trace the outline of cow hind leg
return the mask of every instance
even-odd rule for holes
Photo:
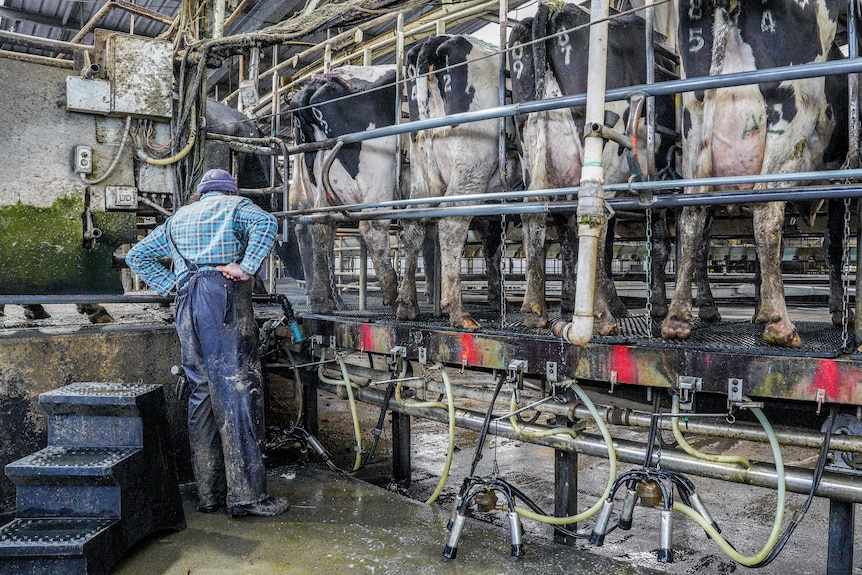
[[[786,307],[780,265],[781,234],[784,215],[784,202],[771,202],[764,204],[759,204],[754,207],[754,231],[762,282],[760,306],[754,322],[766,324],[763,335],[764,340],[768,343],[785,347],[797,347],[801,345],[801,339],[795,326],[789,318]]]
[[[574,224],[574,216],[559,216],[554,219],[560,246],[561,268],[562,277],[561,294],[561,312],[564,316],[574,313],[577,266],[578,244],[576,230]]]
[[[650,252],[649,278],[646,280],[650,282],[650,314],[652,319],[663,319],[667,314],[668,310],[666,288],[666,278],[665,271],[670,253],[670,240],[668,232],[666,216],[663,209],[660,216],[656,211],[652,222],[652,242]]]
[[[687,339],[691,336],[692,313],[692,283],[694,262],[692,257],[683,257],[678,262],[676,287],[668,310],[668,314],[662,323],[661,330],[662,338],[672,340],[676,339],[683,340]],[[683,209],[680,218],[680,254],[691,254],[695,253],[705,227],[706,209],[700,206],[688,206]]]
[[[397,279],[390,255],[389,232],[390,223],[387,219],[377,221],[364,221],[360,223],[359,230],[365,242],[373,263],[382,295],[383,305],[392,307],[396,306],[397,290]]]
[[[313,240],[313,279],[309,294],[309,302],[313,313],[329,313],[335,309],[334,292],[334,264],[333,260],[334,240],[334,230],[330,224],[315,224],[310,226]]]
[[[615,233],[615,219],[611,218],[608,222],[605,235],[603,255],[605,274],[603,283],[610,311],[614,317],[627,317],[629,313],[627,308],[618,295],[614,284],[612,271],[613,251],[613,240]]]
[[[402,252],[403,272],[396,302],[396,318],[403,321],[414,321],[418,319],[420,314],[417,295],[416,282],[418,255],[426,236],[426,223],[416,220],[405,220],[401,238],[403,247]],[[435,264],[426,260],[426,279],[428,272],[428,267]]]
[[[525,254],[525,267],[526,285],[521,310],[525,314],[524,325],[528,328],[543,328],[548,326],[548,319],[545,300],[545,262],[546,214],[527,214],[522,217],[523,243]]]
[[[438,232],[441,239],[440,245],[441,263],[441,304],[449,313],[451,326],[466,329],[474,329],[479,327],[479,323],[468,313],[463,304],[461,292],[460,261],[465,245],[470,218],[442,218],[438,224]]]
[[[423,266],[425,281],[425,297],[427,302],[433,304],[436,298],[438,266],[439,256],[436,223],[430,223],[426,225],[424,236],[422,243]]]
[[[721,320],[721,315],[715,303],[708,278],[709,257],[711,216],[707,215],[706,223],[696,253],[693,273],[695,285],[697,289],[697,296],[694,302],[694,306],[698,307],[698,315],[702,320],[710,322],[717,322]]]
[[[502,222],[496,218],[486,218],[479,220],[478,227],[481,235],[487,280],[487,293],[488,305],[491,310],[501,310],[503,303],[501,262],[502,252]]]

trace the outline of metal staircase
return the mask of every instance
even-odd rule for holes
[[[92,575],[109,573],[116,562],[131,546],[150,533],[163,529],[180,530],[186,527],[172,452],[163,391],[161,385],[116,383],[75,383],[40,395],[39,401],[48,414],[48,447],[7,465],[5,473],[16,486],[16,519],[0,529],[0,575]]]

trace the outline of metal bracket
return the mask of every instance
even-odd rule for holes
[[[826,398],[826,390],[823,388],[818,388],[816,392],[816,396],[815,401],[816,399],[817,405],[816,414],[820,416],[822,405]]]
[[[608,393],[613,396],[614,393],[614,388],[618,381],[618,371],[609,371],[609,381],[610,387]]]
[[[315,347],[322,347],[323,343],[323,337],[320,333],[311,337],[309,341],[310,341],[310,353],[313,358],[315,354]]]
[[[702,378],[690,376],[678,376],[677,382],[680,399],[680,409],[686,411],[693,411],[694,401],[694,393],[702,390]]]
[[[425,347],[419,347],[418,350],[418,361],[422,366],[427,365],[427,348]]]
[[[740,378],[728,378],[728,410],[754,408],[762,408],[764,404],[761,402],[744,401],[744,381]]]
[[[545,370],[546,380],[551,383],[556,383],[559,381],[558,379],[557,362],[549,361],[545,363]]]
[[[523,390],[523,377],[528,367],[528,363],[527,360],[513,360],[508,367],[508,376],[510,381],[515,382],[518,390]]]
[[[337,349],[337,343],[336,336],[334,335],[330,335],[329,338],[329,347],[334,350]]]
[[[407,349],[403,346],[396,346],[389,351],[390,357],[388,363],[391,372],[396,374],[401,372],[404,360],[407,354]]]

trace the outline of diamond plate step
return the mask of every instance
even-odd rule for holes
[[[66,518],[19,518],[0,528],[0,575],[101,575],[109,573],[115,559],[112,554],[113,540],[119,525],[119,518]]]

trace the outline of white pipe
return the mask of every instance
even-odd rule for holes
[[[563,327],[561,335],[572,344],[581,346],[589,342],[592,336],[594,319],[594,303],[598,244],[604,221],[604,202],[602,152],[604,142],[599,136],[585,137],[584,158],[577,210],[579,247],[575,307],[571,323]],[[608,0],[592,2],[589,57],[589,73],[586,103],[586,130],[593,124],[602,125],[605,103],[608,21],[609,8]]]
[[[225,8],[226,0],[215,0],[214,5],[213,27],[212,38],[222,38],[224,34]]]

